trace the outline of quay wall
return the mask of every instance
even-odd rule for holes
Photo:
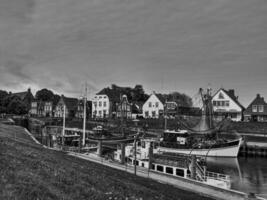
[[[201,182],[180,177],[175,177],[168,175],[162,174],[137,167],[137,175],[140,176],[152,179],[165,184],[169,184],[179,188],[198,193],[204,196],[205,196],[221,200],[242,200],[263,199],[259,197],[255,197],[250,198],[248,194],[234,190],[231,190],[215,187],[214,186],[205,184]],[[69,151],[69,155],[75,156],[80,158],[102,164],[110,167],[129,172],[130,173],[134,173],[134,167],[129,165],[123,165],[105,160],[103,158],[95,156],[86,155],[70,152]]]

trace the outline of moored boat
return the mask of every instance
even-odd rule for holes
[[[214,125],[213,114],[213,106],[212,101],[211,89],[209,89],[204,93],[203,89],[199,90],[201,97],[203,103],[202,114],[201,118],[198,124],[194,127],[190,128],[182,121],[179,122],[182,127],[187,129],[183,130],[164,130],[160,143],[159,150],[163,152],[167,152],[176,153],[197,155],[202,156],[225,157],[237,157],[239,152],[240,147],[242,143],[242,137],[237,138],[233,140],[227,140],[224,138],[220,138],[218,137],[220,130],[223,125],[225,121],[223,121],[216,126]]]

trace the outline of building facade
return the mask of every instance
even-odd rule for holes
[[[233,89],[229,90],[226,90],[222,88],[218,90],[212,98],[213,110],[215,118],[215,119],[220,120],[225,119],[223,118],[228,118],[234,121],[241,121],[243,118],[243,114],[244,108],[238,100],[238,98],[235,94],[235,92]]]
[[[84,118],[84,101],[85,100],[81,99],[79,101],[78,99],[77,111],[76,109],[75,117],[78,118]],[[92,103],[91,101],[87,101],[86,106],[86,118],[89,119],[87,118],[91,117],[91,113]]]
[[[124,95],[121,97],[121,101],[118,103],[117,104],[117,117],[120,118],[122,117],[125,118],[129,119],[132,118],[132,104],[128,102],[128,99],[126,95]]]
[[[33,100],[34,102],[34,98],[31,92],[31,91],[30,87],[27,91],[23,92],[13,93],[12,96],[16,96],[17,97],[26,105],[27,109],[27,111],[30,111],[31,109],[31,104]]]
[[[244,112],[244,120],[247,121],[265,122],[267,122],[267,104],[264,99],[264,98],[259,95],[261,94],[257,94],[256,98],[251,102]]]
[[[92,117],[95,118],[106,118],[110,116],[111,114],[111,105],[112,103],[109,98],[108,95],[104,94],[96,94],[92,100]]]
[[[60,99],[55,108],[54,115],[56,117],[63,117],[64,115],[64,105],[65,107],[65,116],[71,118],[75,117],[75,114],[77,110],[78,103],[78,99],[74,98],[72,98],[66,97],[62,95]]]
[[[146,118],[158,118],[164,115],[164,102],[165,101],[161,100],[161,97],[155,93],[154,93],[150,95],[150,96],[144,104],[143,107],[143,117]]]

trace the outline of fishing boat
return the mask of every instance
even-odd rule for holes
[[[139,142],[128,144],[125,147],[125,163],[129,166],[134,166],[138,168],[138,170],[147,169],[152,172],[158,173],[163,175],[170,176],[178,178],[194,180],[209,185],[226,189],[230,189],[231,185],[231,180],[229,175],[216,173],[214,172],[208,171],[204,161],[199,157],[192,155],[179,154],[166,152],[160,152],[158,146],[158,141],[154,138],[141,138]],[[114,152],[114,160],[120,162],[123,156],[122,149],[118,149],[118,150]]]
[[[207,89],[205,93],[202,88],[199,91],[203,104],[202,115],[200,120],[198,124],[193,128],[189,128],[184,122],[180,121],[180,126],[186,129],[172,130],[166,130],[164,131],[160,140],[159,151],[164,152],[176,153],[197,155],[202,156],[225,157],[237,157],[239,152],[240,147],[242,143],[242,137],[239,136],[238,138],[231,140],[227,140],[224,138],[219,138],[218,135],[220,132],[220,130],[224,123],[224,120],[216,126],[214,125],[213,114],[213,109],[212,100],[211,89]]]

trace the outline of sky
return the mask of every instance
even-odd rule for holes
[[[21,91],[31,87],[33,91],[43,88],[48,88],[57,93],[77,97],[81,94],[84,83],[88,82],[89,90],[91,95],[112,84],[133,87],[137,84],[142,84],[149,95],[152,91],[161,92],[169,92],[176,91],[185,93],[192,97],[196,95],[200,87],[212,87],[214,92],[221,87],[228,89],[235,89],[242,104],[246,106],[253,100],[258,92],[267,99],[267,0],[261,0],[97,0],[0,0],[0,89],[11,91]]]

